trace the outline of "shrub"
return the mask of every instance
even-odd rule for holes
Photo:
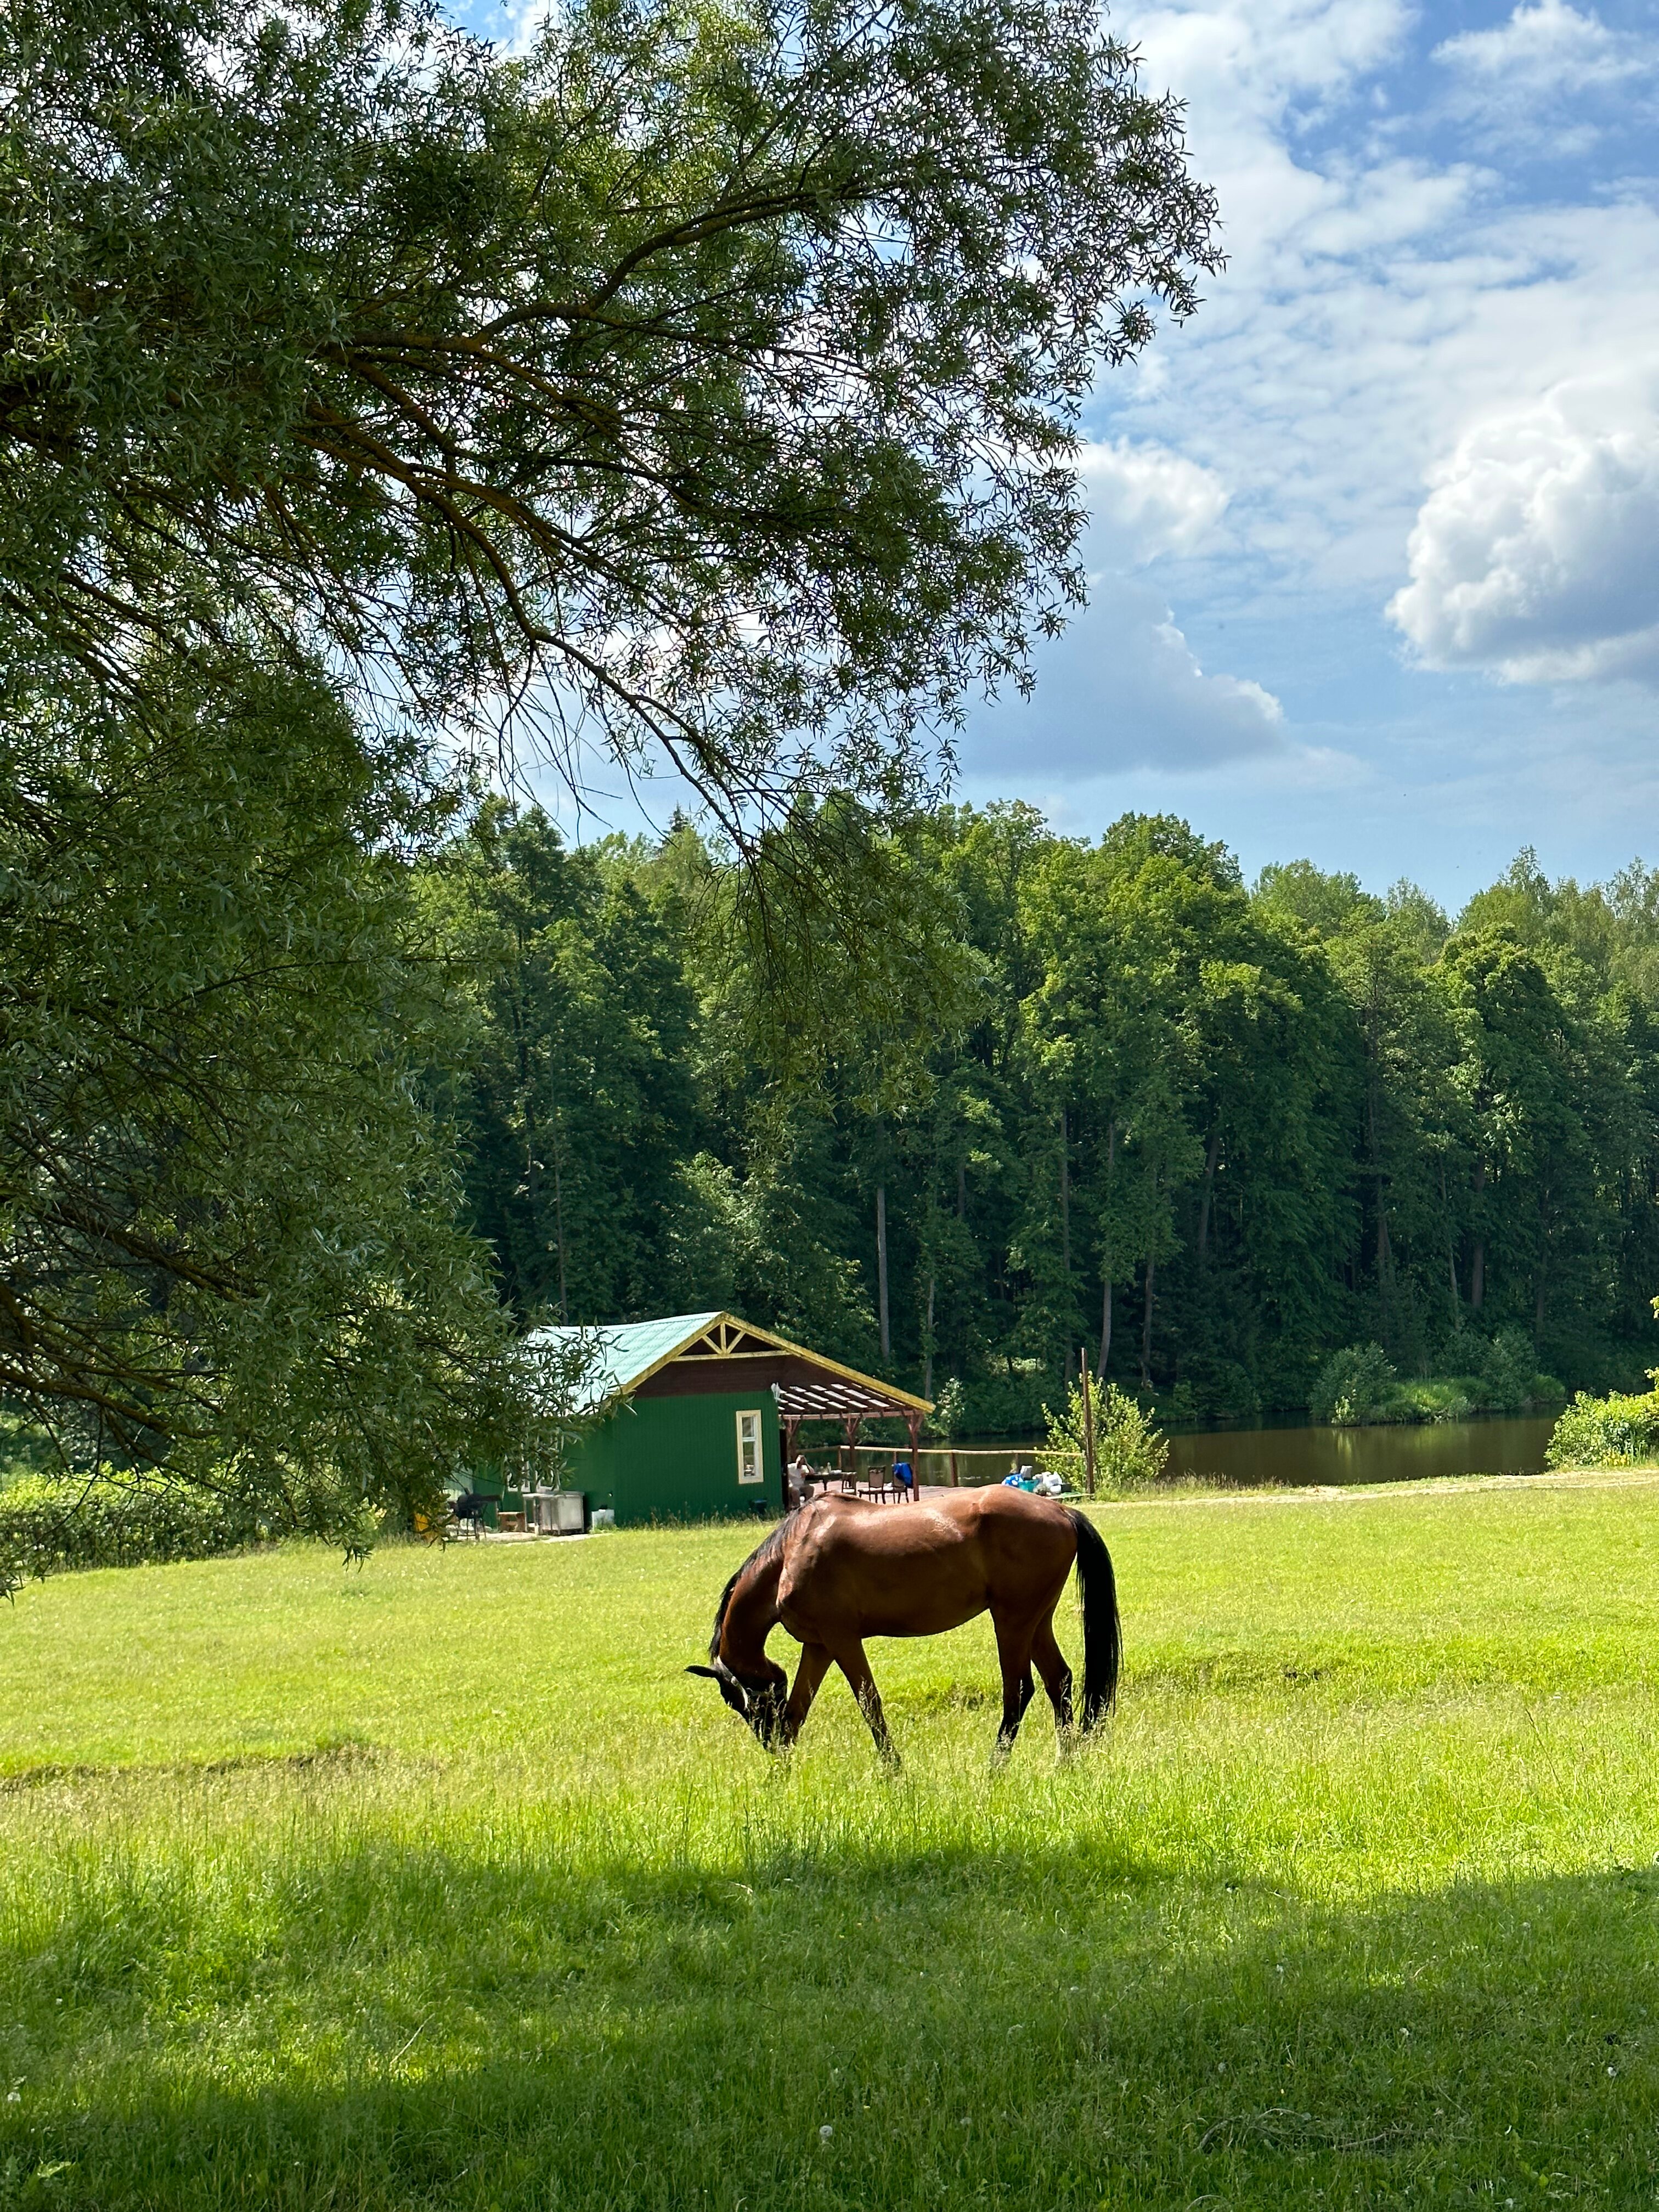
[[[1137,1401],[1109,1383],[1092,1389],[1097,1473],[1099,1483],[1109,1488],[1138,1488],[1156,1481],[1164,1474],[1169,1454],[1168,1440],[1153,1426]],[[1055,1470],[1080,1489],[1085,1484],[1086,1462],[1083,1397],[1080,1382],[1072,1387],[1065,1411],[1058,1417],[1045,1405],[1042,1409],[1048,1436],[1046,1455]]]
[[[951,1376],[939,1389],[933,1414],[927,1419],[928,1431],[948,1438],[966,1432],[964,1388],[959,1379]]]
[[[1599,1400],[1580,1392],[1557,1420],[1545,1457],[1549,1468],[1630,1466],[1659,1462],[1659,1370],[1654,1371],[1655,1389],[1642,1395],[1614,1394]]]
[[[1477,1395],[1468,1376],[1405,1380],[1396,1384],[1391,1395],[1392,1418],[1404,1422],[1444,1423],[1468,1419],[1477,1409]]]
[[[1219,1360],[1200,1391],[1207,1412],[1217,1419],[1246,1420],[1261,1414],[1261,1394],[1249,1371],[1236,1360]]]
[[[1320,1371],[1310,1399],[1310,1412],[1314,1419],[1340,1425],[1350,1425],[1389,1418],[1397,1376],[1382,1346],[1372,1343],[1348,1346],[1333,1355]]]
[[[1528,1339],[1518,1329],[1501,1330],[1486,1348],[1479,1370],[1479,1403],[1482,1410],[1516,1413],[1525,1409],[1532,1399],[1534,1369],[1534,1348]]]
[[[83,1476],[27,1474],[0,1491],[0,1592],[9,1595],[25,1581],[69,1570],[206,1558],[237,1550],[271,1534],[245,1500],[153,1475],[125,1475],[106,1471]]]

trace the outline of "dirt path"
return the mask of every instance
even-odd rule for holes
[[[1474,1491],[1643,1487],[1659,1485],[1659,1468],[1607,1468],[1553,1471],[1532,1474],[1478,1474],[1409,1480],[1375,1486],[1322,1485],[1280,1489],[1178,1490],[1097,1501],[1097,1510],[1131,1510],[1146,1504],[1212,1508],[1291,1505],[1310,1502],[1355,1502],[1390,1498],[1465,1494]],[[921,1497],[949,1495],[948,1486],[923,1485]]]

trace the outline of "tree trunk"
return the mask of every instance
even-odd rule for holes
[[[1069,1194],[1067,1121],[1066,1109],[1062,1107],[1060,1116],[1060,1202],[1063,1270],[1069,1281],[1071,1273],[1071,1253],[1069,1227]]]
[[[880,1349],[883,1361],[890,1358],[886,1213],[884,1185],[878,1185],[876,1195],[876,1224]]]
[[[936,1271],[930,1268],[927,1290],[924,1380],[923,1397],[932,1400],[933,1395],[933,1333],[935,1307]]]
[[[1106,1379],[1111,1346],[1113,1319],[1113,1253],[1109,1230],[1103,1238],[1101,1263],[1103,1280],[1103,1320],[1098,1372],[1103,1384]],[[1108,1181],[1109,1185],[1115,1165],[1115,1122],[1108,1121]]]
[[[1206,1255],[1214,1178],[1218,1161],[1220,1132],[1218,1123],[1212,1133],[1206,1153],[1196,1241],[1196,1256],[1200,1267],[1204,1263]]]
[[[1062,1267],[1066,1286],[1066,1328],[1067,1340],[1064,1357],[1064,1383],[1068,1393],[1072,1383],[1072,1350],[1069,1340],[1073,1316],[1070,1296],[1072,1265],[1069,1225],[1068,1131],[1066,1109],[1062,1106],[1060,1111],[1060,1167],[1059,1185]]]
[[[1549,1188],[1546,1187],[1540,1196],[1540,1254],[1535,1297],[1534,1342],[1540,1339],[1544,1325],[1548,1273],[1548,1254],[1550,1240],[1549,1222],[1551,1216]]]
[[[1449,1278],[1455,1334],[1462,1335],[1462,1297],[1456,1273],[1455,1245],[1446,1185],[1443,1156],[1439,1163],[1439,1176],[1443,1218],[1447,1237]]]
[[[965,1161],[959,1161],[957,1174],[957,1218],[966,1220],[966,1198]]]
[[[1477,1313],[1481,1310],[1484,1301],[1486,1265],[1484,1238],[1477,1227],[1473,1246],[1470,1302],[1471,1309]],[[1474,1186],[1477,1199],[1483,1191],[1486,1180],[1485,1161],[1477,1161],[1474,1178]]]
[[[1376,1084],[1373,1077],[1367,1101],[1368,1136],[1376,1221],[1375,1250],[1375,1265],[1379,1288],[1386,1286],[1389,1272],[1390,1253],[1385,1194],[1386,1181],[1382,1159],[1379,1125],[1379,1103]]]
[[[562,1218],[562,1161],[556,1110],[553,1123],[553,1161],[556,1232],[558,1272],[560,1318],[562,1322],[568,1322],[566,1245]]]
[[[1154,1300],[1155,1261],[1149,1252],[1145,1265],[1145,1286],[1143,1322],[1140,1358],[1140,1385],[1143,1391],[1150,1392],[1152,1387],[1150,1371],[1150,1358]]]

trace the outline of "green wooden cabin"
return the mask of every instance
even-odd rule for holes
[[[604,1408],[595,1424],[578,1437],[567,1454],[562,1486],[586,1492],[590,1508],[610,1508],[620,1525],[757,1514],[775,1516],[783,1510],[783,1468],[793,1453],[795,1431],[804,1419],[839,1420],[850,1446],[865,1419],[900,1417],[908,1425],[914,1447],[930,1404],[721,1311],[609,1326],[600,1330],[605,1361],[590,1382],[590,1404]],[[544,1341],[585,1333],[551,1328],[537,1334]]]

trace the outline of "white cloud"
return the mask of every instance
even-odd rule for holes
[[[1523,0],[1506,22],[1492,28],[1462,33],[1437,46],[1431,58],[1454,73],[1466,98],[1484,106],[1493,101],[1507,107],[1522,98],[1559,94],[1620,83],[1652,70],[1655,59],[1653,46],[1637,37],[1611,29],[1592,11],[1582,14],[1565,0]]]
[[[1531,407],[1503,412],[1472,427],[1439,471],[1409,539],[1410,583],[1391,600],[1389,613],[1429,666],[1486,668],[1512,680],[1659,679],[1659,366],[1562,382]]]
[[[1078,470],[1090,512],[1089,556],[1100,565],[1142,566],[1163,556],[1194,554],[1211,539],[1227,507],[1229,494],[1216,472],[1164,447],[1120,441],[1085,445]]]
[[[1279,700],[1254,680],[1204,671],[1164,597],[1145,583],[1122,575],[1091,578],[1091,604],[1061,639],[1038,656],[1036,690],[1030,701],[1005,700],[973,715],[963,765],[972,777],[1016,769],[1022,776],[1051,775],[1066,782],[1150,766],[1190,770],[1285,750],[1283,711]]]
[[[1133,574],[1161,559],[1189,557],[1214,545],[1228,503],[1228,491],[1218,473],[1162,446],[1121,441],[1085,445],[1078,465],[1091,516],[1083,550],[1090,574],[1090,602],[1059,641],[1039,652],[1036,693],[1030,701],[1006,700],[975,716],[964,763],[974,775],[1007,768],[1078,781],[1152,766],[1191,769],[1287,750],[1279,700],[1250,678],[1204,671],[1163,594]]]

